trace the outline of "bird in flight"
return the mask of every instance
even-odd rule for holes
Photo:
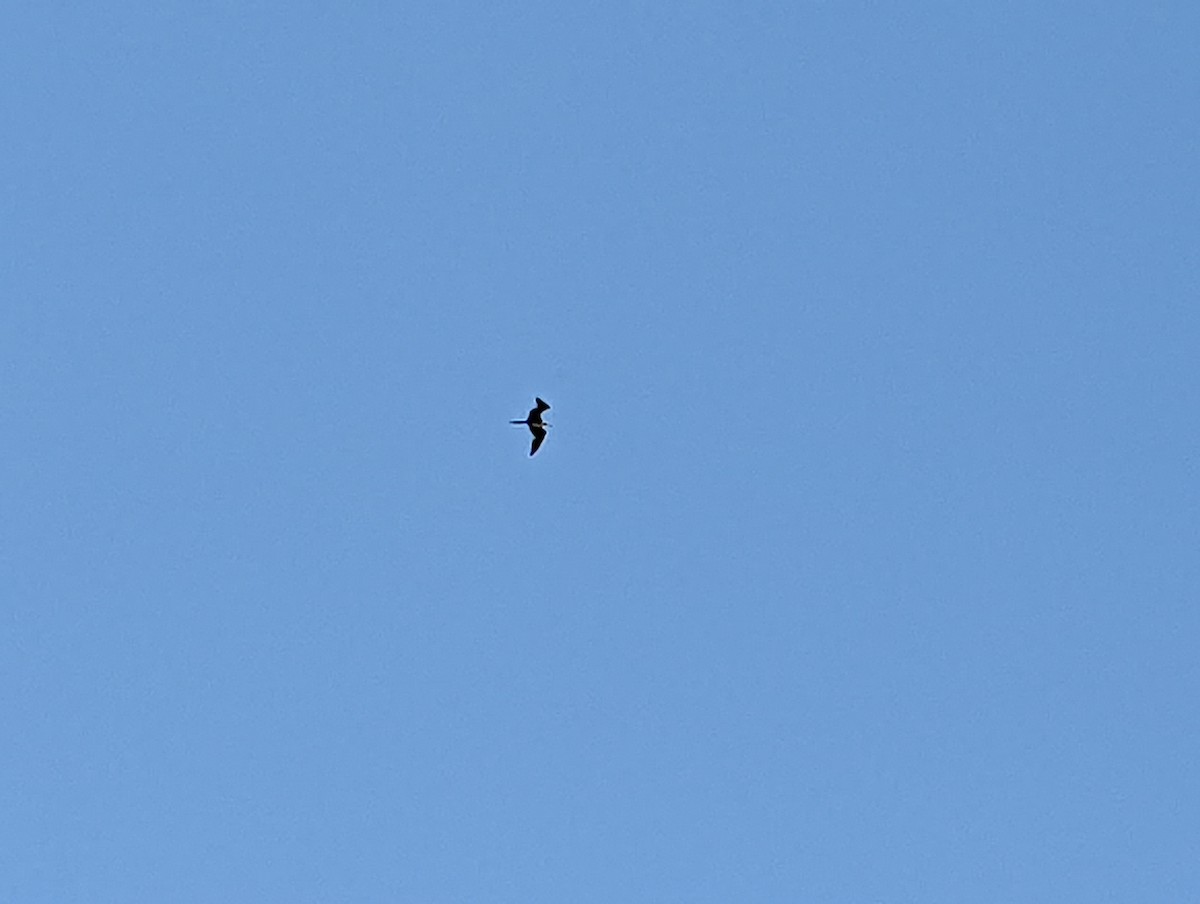
[[[527,425],[533,435],[530,456],[535,454],[546,437],[546,428],[550,426],[543,421],[542,412],[549,410],[551,406],[541,399],[535,397],[536,405],[529,413],[525,420],[511,420],[511,424]]]

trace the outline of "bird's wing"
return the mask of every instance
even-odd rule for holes
[[[548,410],[552,407],[539,397],[534,397],[537,405],[537,409],[536,409],[539,413],[546,410]]]
[[[547,432],[544,428],[531,425],[531,430],[533,437],[530,456],[535,454],[544,440]]]

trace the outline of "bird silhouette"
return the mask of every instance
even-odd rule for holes
[[[530,412],[525,420],[511,420],[509,424],[527,425],[533,436],[530,453],[530,457],[536,453],[544,440],[546,435],[546,429],[550,426],[543,421],[542,412],[549,410],[551,406],[541,399],[535,397],[536,405]]]

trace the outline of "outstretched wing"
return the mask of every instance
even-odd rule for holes
[[[529,425],[533,436],[530,456],[535,454],[544,440],[546,435],[546,430],[542,427],[534,425]]]
[[[551,408],[551,406],[539,397],[535,397],[536,405],[536,409],[539,414]]]

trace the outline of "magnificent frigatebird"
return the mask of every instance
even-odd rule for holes
[[[536,407],[530,410],[526,420],[511,420],[510,424],[519,424],[528,426],[533,436],[530,456],[535,454],[546,437],[546,428],[550,426],[544,423],[542,416],[543,411],[549,410],[551,406],[539,398],[535,398]]]

